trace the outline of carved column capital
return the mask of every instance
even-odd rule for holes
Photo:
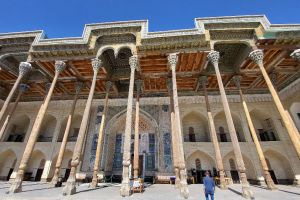
[[[292,54],[290,55],[291,57],[299,62],[300,62],[300,49],[296,49],[298,50],[294,50]]]
[[[56,73],[60,73],[65,69],[66,65],[66,63],[64,61],[58,60],[56,61],[55,62],[55,71]]]
[[[94,73],[97,73],[100,68],[102,64],[102,61],[100,59],[96,58],[95,58],[91,60],[92,62],[92,66]]]
[[[199,80],[199,84],[204,87],[206,87],[208,84],[208,80],[207,76],[200,76],[198,82]]]
[[[129,63],[131,70],[137,70],[138,68],[138,56],[136,55],[134,55],[129,58]]]
[[[219,52],[217,51],[213,51],[215,50],[211,51],[207,56],[207,59],[214,65],[218,64],[220,56]]]
[[[81,91],[84,83],[80,81],[81,82],[75,82],[75,90],[76,94],[79,94]]]
[[[112,82],[111,81],[107,81],[105,84],[105,88],[107,93],[109,92],[112,87]]]
[[[30,86],[26,84],[20,84],[19,87],[19,92],[24,93],[30,88]]]
[[[255,63],[259,65],[262,64],[263,64],[263,60],[264,54],[262,50],[258,49],[259,50],[255,50],[251,52],[250,51],[249,58],[255,62]]]
[[[19,76],[23,77],[25,75],[29,72],[32,68],[31,64],[27,62],[21,62],[19,66]]]
[[[178,59],[178,54],[176,53],[172,53],[168,55],[167,60],[168,58],[168,63],[170,67],[171,70],[176,70],[176,67]]]
[[[234,75],[236,76],[232,76],[234,77],[232,78],[234,83],[238,89],[240,88],[240,84],[242,79],[242,76],[240,75]]]

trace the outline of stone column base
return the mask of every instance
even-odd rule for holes
[[[262,176],[258,176],[257,179],[257,184],[260,186],[265,186],[266,187],[267,186],[265,180],[266,179]]]
[[[295,175],[293,185],[299,187],[300,187],[300,175]]]
[[[130,187],[129,183],[122,183],[120,191],[120,195],[123,197],[130,196]]]

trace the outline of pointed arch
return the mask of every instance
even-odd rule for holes
[[[182,125],[184,137],[185,142],[209,142],[210,140],[210,136],[208,126],[208,122],[206,118],[200,113],[193,111],[192,112],[186,113],[182,118]]]
[[[277,151],[269,149],[264,152],[264,154],[266,158],[269,162],[270,168],[271,166],[270,170],[273,170],[275,174],[276,178],[280,184],[290,184],[293,182],[294,174],[289,160],[282,154]]]
[[[17,159],[16,153],[11,149],[8,149],[1,153],[0,154],[0,180],[9,180],[10,177],[15,167]]]

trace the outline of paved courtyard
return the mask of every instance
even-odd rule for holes
[[[74,195],[67,197],[62,197],[62,188],[49,188],[48,183],[32,182],[25,182],[22,193],[11,195],[5,193],[9,189],[10,183],[6,182],[0,182],[0,200],[16,200],[20,199],[33,200],[57,200],[61,199],[72,200],[97,200],[101,199],[106,200],[121,200],[127,199],[142,200],[159,200],[182,199],[179,195],[179,191],[175,190],[174,186],[168,185],[150,185],[143,194],[135,193],[129,197],[123,198],[119,196],[120,185],[114,184],[103,185],[103,187],[93,190],[88,188],[88,184],[81,184],[78,188],[78,192]],[[300,199],[300,188],[292,187],[293,186],[278,185],[279,190],[272,192],[258,186],[251,186],[255,196],[255,199],[260,200],[298,200]],[[240,194],[241,189],[241,185],[231,185],[229,190],[223,191],[217,188],[216,192],[215,199],[226,200],[234,200],[243,199]],[[189,199],[194,200],[204,199],[203,192],[203,185],[189,185],[190,195]]]

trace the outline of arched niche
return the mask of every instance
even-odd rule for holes
[[[82,115],[79,115],[77,114],[73,116],[71,125],[68,140],[68,142],[76,142],[79,131],[79,130],[81,123],[82,119]],[[64,118],[61,124],[59,136],[57,141],[60,142],[62,141],[65,131],[68,119],[68,117]]]
[[[66,149],[64,153],[64,154],[61,166],[60,171],[59,177],[62,177],[64,182],[65,181],[68,179],[70,172],[71,166],[70,164],[72,159],[73,153],[71,150],[67,149]],[[58,155],[58,153],[52,160],[51,169],[50,167],[49,177],[53,177],[54,176],[55,166],[57,161]]]
[[[290,184],[293,182],[294,174],[290,163],[288,159],[282,154],[276,151],[272,150],[268,150],[264,152],[265,158],[269,161],[267,162],[269,165],[269,170],[274,172],[275,177],[278,183],[283,184]]]
[[[216,116],[215,114],[214,121],[215,125],[218,139],[219,142],[230,142],[231,140],[230,136],[226,119],[224,111],[221,111],[223,112],[219,112]],[[238,140],[240,142],[245,142],[245,138],[241,122],[239,118],[236,114],[232,113],[231,113],[235,129],[237,134]]]
[[[9,180],[10,177],[15,167],[17,160],[17,159],[16,155],[13,150],[10,149],[5,151],[1,153],[0,154],[0,180]]]
[[[121,172],[122,168],[123,146],[124,142],[124,138],[126,119],[126,110],[124,110],[112,117],[110,121],[106,124],[105,132],[107,140],[105,148],[105,167],[104,165],[105,171],[114,171],[117,173]],[[157,167],[158,143],[159,138],[157,134],[157,130],[158,126],[155,120],[147,113],[140,109],[139,122],[139,136],[140,140],[139,144],[140,148],[139,154],[143,156],[143,149],[145,149],[147,158],[146,167],[146,173],[147,171],[148,161],[151,161],[153,165],[150,165],[155,168]],[[131,153],[133,156],[134,138],[135,116],[133,113],[132,117],[131,132]],[[146,140],[142,140],[145,135]],[[149,147],[151,142],[151,148]]]
[[[187,142],[209,142],[210,140],[210,136],[208,128],[208,123],[205,117],[204,117],[199,113],[195,112],[191,112],[187,114],[182,118],[183,133],[184,135],[184,141]]]
[[[186,166],[188,170],[193,169],[197,169],[196,162],[198,158],[199,162],[200,160],[201,170],[209,170],[213,171],[214,166],[215,168],[215,163],[213,158],[209,155],[202,151],[197,150],[191,154],[190,154],[186,160],[187,166]]]
[[[44,118],[42,123],[39,135],[37,142],[51,142],[53,137],[56,126],[57,121],[55,117],[49,114],[46,114]]]
[[[233,151],[232,151],[223,157],[223,163],[225,172],[228,177],[232,177],[233,181],[235,182],[237,182],[233,179],[241,177],[240,176],[238,171],[238,167]],[[242,157],[245,165],[247,178],[248,180],[253,181],[257,179],[257,174],[254,168],[254,166],[251,160],[246,155],[242,154]],[[237,175],[239,177],[234,177]]]
[[[279,138],[274,126],[274,124],[272,120],[270,115],[267,113],[257,109],[255,109],[250,112],[250,113],[253,124],[258,138],[261,141],[274,141],[279,140]]]
[[[6,132],[6,136],[4,141],[9,142],[23,142],[24,140],[29,127],[30,122],[30,118],[26,115],[21,115],[12,118],[11,123],[10,123]]]

